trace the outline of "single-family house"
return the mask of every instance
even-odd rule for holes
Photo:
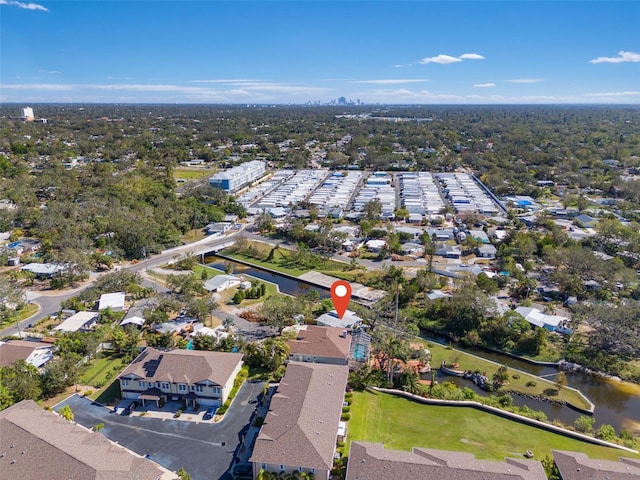
[[[479,257],[484,258],[490,259],[494,259],[497,252],[497,250],[495,246],[491,244],[484,244],[479,246],[476,250]]]
[[[385,248],[387,244],[386,241],[378,239],[371,239],[373,240],[368,240],[365,244],[366,248],[371,252],[376,253],[380,252],[383,248]]]
[[[344,234],[349,238],[354,238],[358,236],[361,229],[357,226],[345,225],[341,225],[332,229],[332,233],[339,233]]]
[[[553,458],[560,474],[561,480],[631,480],[640,478],[640,461],[632,458],[619,457],[619,461],[596,459],[591,459],[585,453],[579,452],[552,450]]]
[[[341,320],[335,309],[330,312],[323,314],[316,318],[316,325],[323,326],[336,327],[342,329],[348,328],[346,329],[356,328],[362,324],[362,319],[350,310],[346,310]]]
[[[411,451],[387,450],[382,443],[372,443],[353,441],[351,444],[346,473],[346,480],[428,479],[449,480],[494,479],[515,480],[547,480],[543,466],[539,461],[517,458],[507,458],[504,462],[476,459],[474,454],[456,451],[449,451],[414,447]]]
[[[560,316],[545,314],[536,308],[532,307],[526,307],[520,306],[514,310],[521,315],[531,324],[537,327],[543,328],[551,332],[556,332],[565,334],[569,334],[573,331],[568,326],[570,322],[568,318]]]
[[[425,248],[421,245],[416,243],[410,242],[408,242],[401,245],[401,251],[403,255],[419,255],[423,253]]]
[[[222,274],[213,277],[209,279],[204,283],[203,288],[210,292],[220,292],[233,287],[241,284],[242,279],[232,275]]]
[[[334,207],[329,210],[329,216],[334,219],[339,219],[343,217],[344,213],[344,209],[341,207]]]
[[[205,228],[205,233],[208,235],[222,235],[231,229],[233,224],[230,222],[217,222],[208,224]]]
[[[258,478],[260,470],[278,473],[306,472],[314,475],[316,479],[328,480],[332,468],[349,368],[345,366],[314,363],[303,363],[291,361],[287,366],[285,374],[271,400],[270,409],[258,434],[250,461],[253,465],[254,478]]]
[[[115,292],[101,295],[99,301],[98,310],[102,311],[108,308],[109,309],[114,312],[121,312],[124,310],[125,302],[125,292]]]
[[[287,210],[281,207],[273,207],[275,208],[270,208],[268,212],[271,217],[275,219],[284,218],[288,214]]]
[[[420,228],[408,226],[400,226],[395,228],[395,232],[398,233],[402,233],[408,235],[414,240],[418,240],[420,237],[424,232],[425,231]]]
[[[44,263],[30,263],[23,266],[21,270],[31,272],[36,275],[36,278],[41,279],[48,279],[52,278],[55,274],[63,272],[66,268],[65,266],[60,264]]]
[[[16,340],[10,340],[6,341],[0,341],[0,367],[4,367],[12,365],[16,360],[24,360],[27,364],[35,366],[37,368],[41,367],[53,358],[53,347],[51,344],[32,341]]]
[[[435,241],[440,241],[455,240],[455,233],[453,229],[449,228],[427,228],[427,232],[433,240],[435,234]]]
[[[171,400],[184,400],[188,406],[202,405],[207,406],[221,406],[226,400],[233,386],[234,380],[242,366],[243,354],[233,353],[178,349],[165,352],[148,346],[118,377],[123,398],[155,402]]]
[[[133,315],[134,316],[124,318],[120,323],[120,326],[130,325],[134,325],[139,328],[143,327],[145,323],[145,319],[139,316]]]
[[[8,479],[33,480],[46,479],[54,480],[73,479],[148,480],[175,479],[175,475],[154,462],[111,441],[101,434],[97,434],[79,425],[70,422],[53,412],[44,409],[31,400],[24,400],[0,412],[0,477]]]
[[[347,365],[351,341],[351,337],[350,332],[346,329],[335,327],[315,326],[309,325],[307,326],[302,326],[298,331],[296,338],[287,341],[290,348],[289,360],[300,362],[322,363],[340,365]]]
[[[66,332],[87,331],[91,330],[97,323],[100,315],[99,312],[87,311],[82,311],[76,313],[65,320],[59,325],[53,328],[54,331]]]
[[[585,228],[594,228],[598,225],[598,220],[586,214],[581,214],[574,217],[574,222],[579,226]]]
[[[459,259],[462,254],[460,247],[456,245],[438,244],[436,248],[436,252],[434,253],[438,256],[441,256],[445,258],[455,259]]]
[[[408,217],[407,217],[405,221],[406,223],[410,223],[419,224],[423,222],[424,218],[422,214],[418,213],[410,213]]]
[[[484,244],[488,244],[489,242],[489,238],[487,234],[487,233],[482,230],[469,230],[469,235],[475,240],[479,241]]]

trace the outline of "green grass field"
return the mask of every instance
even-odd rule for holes
[[[258,256],[251,256],[241,253],[225,251],[222,253],[229,257],[245,261],[258,266],[294,276],[299,276],[312,270],[328,274],[332,272],[338,271],[348,275],[350,272],[349,264],[329,259],[323,259],[318,262],[317,265],[306,267],[296,264],[290,259],[291,251],[281,247],[274,252],[273,257],[270,261],[265,261],[273,247],[257,242],[249,242],[249,244],[257,250]],[[362,270],[358,270],[353,273],[362,274]]]
[[[105,385],[119,374],[124,367],[122,364],[121,356],[118,356],[112,353],[106,353],[101,358],[93,359],[91,363],[80,378],[79,383],[87,385]],[[111,371],[111,375],[106,375]]]
[[[535,395],[545,395],[545,390],[551,389],[557,391],[557,395],[549,397],[560,400],[565,400],[579,407],[588,408],[588,404],[582,396],[573,390],[565,388],[558,388],[553,382],[519,371],[508,368],[509,377],[508,384],[503,387],[502,390],[510,391],[518,391],[524,393]],[[431,342],[424,342],[432,355],[431,364],[433,368],[438,368],[444,359],[448,364],[459,363],[459,370],[465,370],[486,372],[489,379],[495,373],[499,366],[494,363],[455,349],[449,349],[441,345]],[[536,386],[527,386],[527,382],[535,382]],[[514,379],[514,374],[519,377]]]
[[[184,167],[176,167],[173,171],[173,175],[175,179],[189,180],[198,179],[206,176],[210,176],[214,174],[219,169],[213,168]]]
[[[348,441],[383,442],[388,449],[409,450],[413,447],[420,447],[462,451],[475,454],[479,458],[501,460],[507,457],[523,457],[523,453],[528,449],[534,452],[535,458],[539,460],[550,454],[550,449],[578,451],[583,452],[594,458],[616,460],[621,456],[636,458],[640,456],[620,450],[590,444],[466,407],[448,407],[424,405],[388,394],[368,392],[354,392],[351,408],[351,418],[348,424]]]

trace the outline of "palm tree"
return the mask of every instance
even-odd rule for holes
[[[61,408],[58,412],[61,417],[70,422],[74,422],[74,415],[69,405],[65,405],[65,406]]]

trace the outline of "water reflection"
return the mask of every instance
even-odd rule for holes
[[[219,257],[208,256],[204,258],[205,265],[224,271],[229,264],[233,266],[233,273],[239,275],[246,274],[278,285],[280,292],[294,296],[301,296],[306,294],[313,290],[317,291],[321,299],[330,298],[330,291],[317,287],[267,271],[255,267],[251,267],[234,261],[219,258]]]

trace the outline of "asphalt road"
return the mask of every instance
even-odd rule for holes
[[[54,407],[58,410],[68,404],[74,414],[75,422],[89,429],[99,423],[103,423],[104,427],[101,433],[107,438],[141,455],[149,455],[150,459],[170,470],[176,471],[184,467],[193,480],[218,480],[233,466],[235,455],[241,444],[241,434],[248,430],[258,397],[263,392],[264,384],[260,382],[246,382],[239,391],[223,420],[218,423],[198,423],[179,420],[163,420],[155,418],[121,415],[104,406],[84,397],[74,395]]]
[[[188,253],[199,252],[203,249],[214,248],[218,245],[235,240],[240,234],[240,230],[224,236],[212,238],[208,237],[196,242],[167,250],[142,262],[122,267],[132,272],[141,273],[145,270],[153,268],[176,260]],[[79,288],[57,292],[49,291],[43,292],[27,291],[27,298],[30,302],[38,304],[40,308],[37,313],[19,323],[20,331],[26,329],[29,324],[35,324],[39,321],[60,311],[62,302],[67,299],[76,295],[93,284],[92,281]],[[18,335],[18,327],[13,323],[12,325],[0,330],[0,338]],[[142,285],[152,287],[154,283],[148,280],[144,280]],[[93,274],[94,282],[98,275]]]

